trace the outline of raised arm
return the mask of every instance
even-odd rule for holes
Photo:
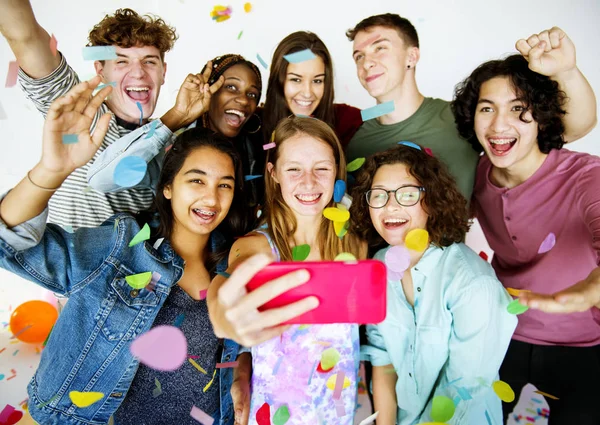
[[[566,33],[557,27],[532,35],[526,39],[521,39],[516,42],[516,49],[528,60],[530,69],[540,74],[548,76],[559,84],[560,89],[565,93],[568,99],[565,108],[567,113],[563,120],[565,128],[564,138],[567,143],[578,139],[584,136],[594,128],[597,122],[597,108],[595,95],[591,86],[576,64],[575,46]]]
[[[60,65],[60,55],[54,55],[50,47],[50,36],[39,24],[36,20],[31,6],[28,0],[0,0],[0,31],[7,40],[11,49],[15,55],[16,59],[23,71],[33,78],[38,79],[48,75]]]

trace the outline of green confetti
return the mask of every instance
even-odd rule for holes
[[[127,282],[132,288],[137,289],[141,289],[147,286],[150,281],[152,277],[152,272],[145,272],[137,274],[126,276],[125,278]]]
[[[453,416],[455,412],[455,406],[453,400],[445,396],[435,396],[432,403],[431,418],[436,422],[446,422],[450,420]]]
[[[240,31],[239,35],[238,35],[237,39],[240,40],[241,36],[242,38],[243,31],[244,30]]]
[[[42,347],[45,347],[52,331],[54,326],[53,324],[52,326],[49,333],[48,334],[42,345]]]
[[[343,252],[339,254],[334,258],[334,261],[355,261],[357,260],[355,256],[352,254],[347,252]]]
[[[273,425],[283,425],[289,420],[290,416],[289,410],[287,405],[284,404],[278,408],[273,417]]]
[[[146,223],[143,227],[133,238],[130,242],[128,246],[131,247],[149,239],[150,237],[150,228],[148,224]]]
[[[341,356],[338,350],[334,348],[328,348],[322,352],[321,357],[321,368],[324,370],[328,370],[334,367],[338,363],[341,358]]]
[[[347,171],[349,172],[353,172],[357,170],[364,164],[365,160],[364,156],[360,158],[357,158],[349,163],[347,165]]]
[[[523,313],[529,309],[529,307],[525,306],[520,303],[518,299],[516,299],[512,301],[512,302],[508,304],[507,309],[508,313],[516,315],[522,314]]]
[[[309,256],[310,250],[310,245],[306,244],[302,244],[304,245],[300,245],[293,247],[292,252],[292,257],[293,261],[303,261]]]

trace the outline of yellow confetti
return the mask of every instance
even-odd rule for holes
[[[89,406],[95,403],[103,398],[104,394],[100,392],[86,392],[72,391],[68,394],[71,400],[77,407],[84,408]]]
[[[335,389],[336,380],[337,378],[337,374],[334,374],[327,380],[326,385],[328,389],[333,390]],[[344,377],[343,389],[348,388],[350,385],[350,380],[346,377]]]
[[[348,222],[340,222],[334,221],[334,230],[336,234],[339,238],[342,238],[347,232],[349,225],[348,227]]]
[[[503,401],[507,403],[513,402],[515,398],[515,394],[510,385],[503,381],[500,380],[493,382],[492,387],[497,396]]]
[[[188,361],[198,370],[202,373],[205,374],[207,374],[207,371],[204,369],[196,362],[191,358],[188,358]]]
[[[349,211],[342,210],[338,208],[333,207],[329,207],[324,209],[323,213],[324,217],[332,221],[337,222],[345,222],[349,220],[350,216]]]
[[[330,346],[331,344],[331,342],[323,341],[314,341],[314,345],[315,344],[326,346]]]
[[[203,392],[205,393],[211,386],[213,382],[216,375],[216,373],[217,369],[215,369],[213,373],[213,375],[211,381],[204,387]]]
[[[338,363],[341,358],[341,356],[338,350],[334,348],[330,348],[323,351],[321,355],[321,368],[324,370],[328,370],[334,367]]]
[[[247,13],[251,12],[252,8],[252,4],[248,2],[244,4],[244,11]]]
[[[559,398],[550,394],[546,393],[542,391],[536,390],[537,391],[533,391],[536,393],[554,400],[559,400]]]
[[[357,260],[355,256],[352,254],[347,252],[343,252],[339,254],[334,258],[334,261],[355,261]]]
[[[311,326],[308,324],[303,324],[299,326],[298,329],[299,330],[303,330],[308,328]]]
[[[506,288],[507,292],[512,296],[517,297],[522,293],[527,292],[532,292],[528,290],[521,290],[513,288]]]
[[[425,251],[425,250],[429,244],[429,236],[428,232],[424,229],[414,229],[409,231],[405,239],[405,244],[406,248],[419,252]]]

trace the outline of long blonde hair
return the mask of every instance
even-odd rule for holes
[[[299,134],[304,134],[327,144],[332,148],[336,164],[336,180],[346,180],[346,164],[345,157],[338,139],[334,132],[326,123],[314,118],[291,116],[280,121],[275,130],[271,139],[275,144],[275,148],[269,150],[267,156],[267,162],[271,162],[275,167],[279,154],[279,150],[285,141]],[[264,221],[267,225],[267,230],[279,252],[282,261],[292,261],[292,250],[289,243],[289,237],[297,231],[297,224],[294,214],[283,198],[279,185],[267,170],[265,176],[266,195]],[[364,256],[360,239],[350,231],[341,239],[335,234],[334,223],[322,216],[318,235],[320,252],[322,260],[333,260],[340,252],[349,252],[360,258]],[[333,207],[335,204],[332,198],[327,207]]]

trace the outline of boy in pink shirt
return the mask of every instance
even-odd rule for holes
[[[494,255],[492,265],[504,287],[530,291],[521,295],[521,303],[533,308],[519,316],[519,322],[499,374],[518,394],[524,385],[531,383],[540,390],[556,396],[559,400],[549,399],[551,425],[561,424],[596,425],[600,423],[600,410],[596,405],[600,392],[600,309],[600,157],[563,149],[565,104],[568,100],[555,81],[533,71],[532,58],[537,52],[532,51],[529,61],[520,54],[482,64],[457,88],[453,107],[459,132],[478,150],[485,152],[478,165],[472,205]],[[553,46],[561,41],[559,32],[548,40]],[[513,403],[504,405],[505,420],[514,407]]]

